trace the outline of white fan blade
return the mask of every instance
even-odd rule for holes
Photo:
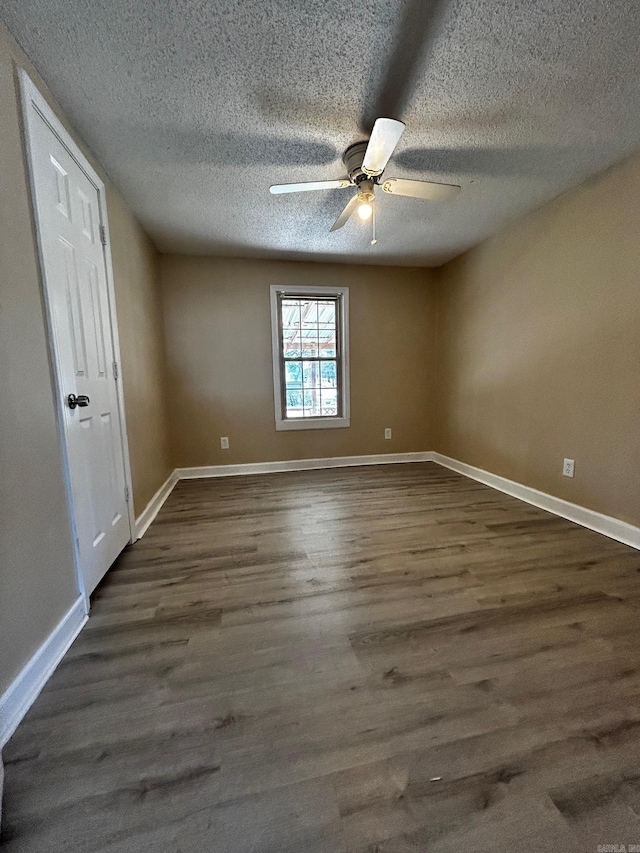
[[[423,181],[404,179],[391,178],[384,181],[382,185],[382,190],[386,193],[412,197],[424,200],[437,201],[450,199],[460,191],[460,187],[456,185],[452,185]]]
[[[351,185],[350,179],[340,179],[336,180],[311,182],[287,184],[283,185],[272,185],[269,191],[273,194],[277,194],[301,192],[317,190],[345,188]]]
[[[405,123],[387,118],[377,118],[364,157],[362,168],[365,173],[372,176],[378,176],[382,174],[397,144],[405,129]]]
[[[350,200],[342,212],[336,220],[330,230],[332,232],[342,228],[358,206],[360,200],[356,193]]]

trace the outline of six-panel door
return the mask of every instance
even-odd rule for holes
[[[64,425],[81,567],[87,595],[92,591],[129,540],[130,534],[125,488],[125,476],[104,252],[100,234],[100,214],[98,190],[43,118],[35,112],[30,140],[37,212],[46,291],[51,320],[58,377],[58,390],[64,402]],[[89,400],[87,405],[70,408],[67,402],[68,394],[83,395]]]

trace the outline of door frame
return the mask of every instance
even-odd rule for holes
[[[111,335],[114,357],[117,367],[116,387],[125,482],[127,490],[127,509],[130,535],[129,542],[135,542],[135,519],[133,499],[133,490],[122,378],[122,368],[118,329],[110,236],[104,183],[67,130],[55,114],[48,102],[23,68],[18,68],[23,124],[25,161],[30,189],[32,214],[35,227],[39,270],[46,321],[47,340],[56,404],[56,413],[63,465],[65,490],[71,526],[76,576],[79,592],[83,595],[87,614],[89,610],[89,599],[85,589],[79,552],[75,509],[72,488],[63,406],[64,391],[61,381],[61,371],[56,348],[48,282],[44,259],[34,171],[32,161],[37,121],[43,120],[67,151],[97,191],[100,217],[100,226],[103,231],[102,247],[105,266]]]

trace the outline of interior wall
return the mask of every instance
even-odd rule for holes
[[[635,525],[640,522],[640,154],[524,218],[441,270],[439,297],[438,427],[436,449],[454,458]],[[562,477],[563,457],[575,459],[575,478]]]
[[[29,62],[0,24],[0,401],[0,670],[0,696],[60,620],[77,597],[70,531],[64,490],[59,441],[29,191],[22,146],[20,109],[15,66],[24,66],[64,123],[64,117]],[[169,470],[165,418],[161,419],[163,384],[139,398],[139,388],[152,386],[163,369],[159,357],[162,331],[156,320],[159,310],[159,288],[154,278],[157,261],[153,247],[91,156],[106,185],[122,349],[122,365],[137,511],[165,479]]]
[[[107,183],[107,198],[122,367],[122,376],[131,466],[135,514],[139,515],[172,471],[170,456],[168,416],[166,394],[166,370],[159,270],[159,254],[152,242],[113,187]]]
[[[432,271],[416,269],[161,255],[173,460],[178,467],[431,450],[434,434],[436,288]],[[274,412],[269,285],[349,286],[351,402],[350,428],[276,432]],[[220,436],[229,436],[230,450],[220,450]],[[384,440],[384,427],[392,427],[392,440]]]

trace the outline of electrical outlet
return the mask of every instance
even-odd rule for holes
[[[571,459],[565,458],[563,464],[563,475],[567,477],[573,478],[574,476],[575,460]]]
[[[229,438],[227,437],[221,437],[220,439],[220,443],[221,449],[226,450],[230,449],[229,448]]]
[[[384,435],[385,440],[388,440],[392,438],[392,429],[390,428],[385,428]]]

